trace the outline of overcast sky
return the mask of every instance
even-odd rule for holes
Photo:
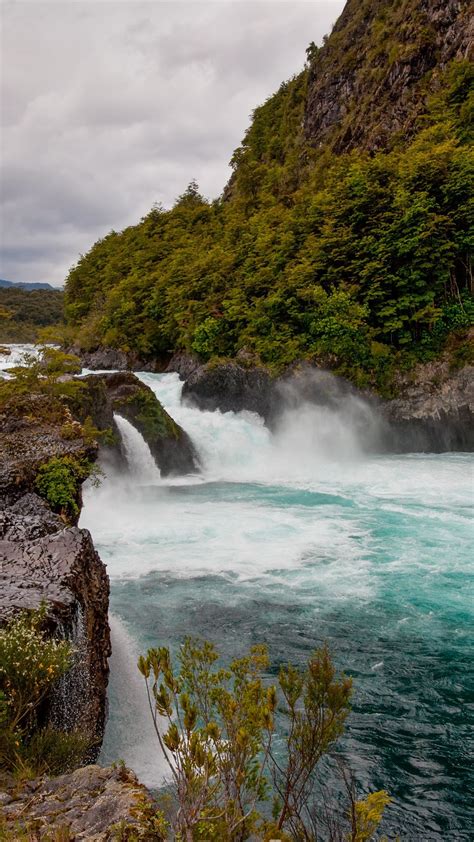
[[[344,0],[271,0],[199,2],[195,0],[174,0],[170,2],[56,0],[0,0],[1,26],[1,247],[0,277],[16,281],[45,281],[61,286],[70,266],[102,235],[138,221],[158,201],[169,207],[194,177],[207,198],[219,196],[229,176],[228,162],[249,123],[251,111],[277,89],[280,83],[302,69],[309,41],[321,42],[344,6]]]

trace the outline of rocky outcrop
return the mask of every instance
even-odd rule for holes
[[[202,409],[226,411],[250,410],[261,415],[270,428],[275,427],[284,412],[309,403],[334,408],[349,408],[349,402],[363,404],[367,409],[365,426],[369,448],[389,452],[417,452],[474,451],[474,369],[468,366],[452,372],[448,358],[434,362],[419,366],[411,373],[399,378],[397,386],[400,397],[391,401],[383,401],[372,394],[359,392],[351,383],[327,371],[305,363],[289,368],[280,378],[274,378],[262,368],[245,368],[233,363],[210,367],[202,366],[192,372],[183,387],[183,399]]]
[[[29,781],[11,792],[0,793],[0,822],[7,831],[29,831],[34,825],[36,833],[31,839],[41,839],[44,833],[48,833],[48,838],[62,839],[87,840],[91,842],[104,842],[118,838],[113,826],[123,822],[132,828],[136,823],[135,811],[141,803],[151,802],[147,791],[137,780],[134,774],[123,767],[107,768],[91,765],[57,777]]]
[[[388,0],[349,0],[337,22],[328,41],[315,55],[310,68],[304,126],[306,137],[315,147],[329,142],[338,153],[355,148],[365,148],[371,151],[388,148],[401,135],[405,140],[414,132],[417,120],[427,107],[427,97],[435,91],[446,65],[453,59],[465,59],[472,53],[474,22],[468,0],[409,0],[403,4]]]
[[[65,730],[76,728],[87,735],[99,748],[105,724],[110,638],[107,613],[108,609],[109,583],[104,566],[94,548],[89,531],[74,527],[64,529],[61,519],[52,514],[44,502],[34,494],[27,494],[13,505],[4,509],[0,518],[0,623],[6,622],[21,610],[37,609],[44,602],[46,606],[48,631],[71,640],[76,650],[73,669],[64,677],[62,686],[52,699],[46,715],[58,727]]]
[[[389,448],[393,451],[435,452],[456,451],[474,451],[474,367],[466,366],[459,370],[451,371],[448,359],[443,359],[416,367],[411,373],[399,378],[398,386],[400,397],[382,405],[382,413],[389,425],[390,435]]]
[[[10,505],[27,493],[35,490],[35,480],[40,467],[54,457],[68,456],[80,460],[95,461],[98,451],[97,444],[93,442],[86,443],[80,433],[80,427],[74,420],[70,412],[64,407],[59,414],[44,412],[48,402],[47,396],[30,396],[6,406],[0,414],[0,506]],[[80,486],[77,490],[78,502],[80,506]]]
[[[134,371],[148,371],[152,372],[164,370],[169,360],[169,355],[160,359],[143,359],[133,352],[127,352],[108,347],[100,347],[92,351],[85,351],[75,346],[68,349],[68,353],[72,353],[80,358],[84,367],[93,371],[106,370],[110,370],[123,371],[127,370]]]
[[[49,401],[46,395],[19,397],[4,404],[1,415],[2,431],[0,439],[0,625],[20,611],[38,608],[42,602],[46,603],[48,632],[71,639],[76,650],[74,666],[48,701],[42,714],[60,728],[80,728],[93,742],[91,755],[98,752],[105,723],[110,640],[107,614],[108,610],[109,585],[105,567],[94,549],[89,533],[69,524],[77,521],[81,504],[81,486],[79,477],[76,484],[76,508],[66,511],[57,506],[58,513],[54,513],[46,500],[37,494],[37,476],[41,468],[51,460],[64,457],[83,464],[95,461],[98,450],[96,443],[85,441],[81,427],[65,405]]]
[[[202,410],[213,411],[217,409],[223,412],[232,411],[236,412],[244,410],[255,412],[268,420],[272,414],[275,400],[275,382],[267,371],[263,368],[245,368],[235,363],[228,363],[214,366],[202,366],[191,372],[184,384],[182,394],[183,400],[193,404]]]
[[[125,418],[138,429],[148,445],[163,476],[193,473],[199,470],[199,459],[189,436],[171,417],[163,408],[151,389],[143,383],[131,372],[116,372],[85,377],[89,395],[84,402],[82,398],[83,412],[87,412],[101,429],[115,427],[113,419],[114,412]],[[116,431],[116,441],[120,441],[118,431]]]

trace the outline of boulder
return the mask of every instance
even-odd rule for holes
[[[131,372],[116,372],[104,374],[86,376],[85,381],[92,396],[90,404],[86,402],[89,413],[98,426],[107,426],[113,429],[120,450],[120,437],[113,420],[113,413],[119,414],[136,427],[147,443],[163,476],[193,473],[199,470],[199,459],[189,436],[171,417],[163,408],[151,389],[143,383]]]

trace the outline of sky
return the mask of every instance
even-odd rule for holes
[[[0,0],[0,103],[1,113],[0,278],[16,281],[41,281],[61,286],[71,266],[100,237],[139,221],[156,202],[169,208],[194,178],[203,194],[211,199],[220,195],[230,174],[228,163],[249,124],[252,110],[279,88],[279,84],[302,69],[310,40],[320,44],[344,7],[344,0],[233,0],[153,2],[104,0]]]

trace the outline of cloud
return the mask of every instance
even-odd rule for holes
[[[250,121],[251,111],[277,89],[280,83],[301,69],[309,41],[320,42],[342,9],[344,0],[307,1],[261,0],[250,2],[176,0],[169,2],[63,0],[59,2],[12,0],[2,3],[2,205],[1,209],[2,257],[0,276],[8,279],[62,283],[71,264],[100,237],[138,221],[156,201],[168,207],[194,177],[205,196],[219,196],[229,176],[228,162]]]

